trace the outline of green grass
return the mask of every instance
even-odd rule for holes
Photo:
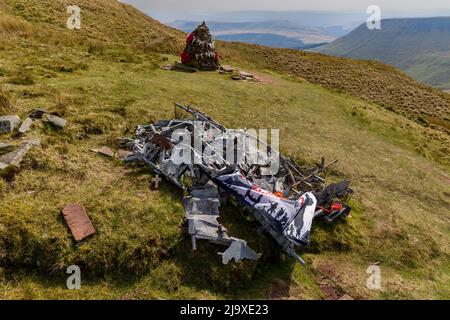
[[[10,181],[0,180],[1,229],[0,248],[4,280],[0,284],[4,298],[134,299],[157,298],[279,298],[312,299],[325,297],[318,284],[323,276],[356,298],[448,298],[445,284],[448,280],[448,209],[448,158],[438,156],[442,147],[436,139],[429,141],[430,130],[377,106],[309,84],[272,74],[270,83],[242,83],[216,73],[191,74],[163,71],[156,67],[165,63],[165,56],[143,54],[128,62],[107,53],[88,55],[84,49],[66,49],[65,64],[77,66],[71,72],[49,65],[36,44],[30,43],[29,49],[11,58],[6,49],[0,52],[9,70],[20,70],[23,64],[30,63],[29,73],[36,81],[30,85],[10,83],[8,76],[0,78],[4,89],[15,101],[15,107],[22,118],[31,108],[42,107],[57,111],[69,120],[69,126],[62,132],[37,124],[29,135],[41,139],[42,149],[35,149],[26,159],[20,172]],[[324,156],[341,160],[329,179],[350,178],[356,191],[354,215],[348,222],[330,226],[320,223],[314,228],[311,247],[303,254],[310,265],[307,269],[294,264],[292,260],[275,254],[279,250],[269,239],[256,233],[257,223],[243,217],[238,208],[224,208],[224,221],[232,235],[245,238],[257,251],[265,253],[263,260],[223,266],[217,254],[222,248],[202,242],[194,254],[183,230],[182,194],[167,183],[158,191],[149,190],[149,181],[153,174],[145,169],[125,167],[117,161],[103,158],[88,150],[103,145],[114,147],[116,137],[131,135],[136,125],[173,116],[173,102],[194,104],[229,127],[281,128],[281,146],[283,151],[305,162],[312,162]],[[63,206],[73,202],[80,202],[85,206],[98,232],[79,247],[75,246],[59,212]],[[365,289],[367,266],[380,260],[386,286],[379,292]],[[64,289],[65,282],[64,271],[71,264],[81,265],[84,274],[83,289],[75,292]],[[58,47],[46,47],[45,51],[51,56]],[[127,51],[118,51],[118,56],[127,56]],[[55,72],[51,78],[45,75],[50,71]]]
[[[343,92],[381,106],[411,119],[422,125],[441,131],[441,139],[446,139],[449,143],[448,133],[450,129],[450,96],[444,94],[439,90],[420,84],[396,68],[373,61],[356,61],[351,59],[339,58],[295,50],[278,49],[246,44],[217,41],[217,46],[221,59],[248,67],[271,70],[283,74],[288,74],[339,92]],[[89,52],[102,51],[106,48],[131,48],[146,52],[158,52],[179,54],[185,44],[186,34],[162,24],[132,7],[114,0],[81,0],[77,2],[82,11],[82,28],[78,31],[71,31],[65,28],[67,18],[66,7],[73,4],[68,0],[61,1],[45,0],[0,0],[0,9],[15,17],[9,16],[6,20],[7,29],[14,30],[6,36],[22,35],[24,37],[32,37],[44,44],[56,45],[62,47],[74,47],[89,43]],[[402,40],[415,45],[415,41],[402,34]],[[436,37],[428,37],[432,45],[436,46]],[[13,81],[29,81],[29,79],[13,79]],[[439,46],[445,46],[438,36]],[[409,55],[413,50],[405,50]],[[48,76],[54,75],[49,71]]]
[[[450,78],[448,70],[450,67],[450,52],[436,52],[438,53],[426,54],[417,57],[412,64],[412,66],[404,70],[413,77],[418,80],[443,90],[450,89]]]
[[[222,44],[224,62],[261,73],[266,81],[262,83],[237,82],[217,73],[183,73],[164,71],[158,67],[178,58],[160,54],[133,42],[131,47],[115,44],[116,38],[137,33],[135,27],[125,28],[124,34],[111,35],[112,24],[96,31],[88,22],[93,38],[86,34],[77,37],[62,30],[53,31],[47,27],[55,17],[32,7],[12,7],[32,23],[31,31],[0,34],[0,80],[2,101],[1,114],[17,113],[23,119],[32,108],[46,108],[67,118],[69,124],[62,132],[37,122],[27,136],[41,139],[42,148],[32,149],[18,172],[0,180],[0,297],[7,299],[27,298],[110,299],[200,298],[319,299],[328,297],[319,283],[324,282],[339,294],[346,292],[354,298],[428,298],[449,299],[449,184],[450,166],[448,136],[443,132],[413,121],[379,106],[348,95],[350,82],[338,77],[331,82],[322,78],[354,66],[367,71],[367,65],[300,53],[251,46]],[[319,223],[314,226],[311,246],[301,253],[309,265],[303,268],[279,252],[279,248],[268,238],[256,232],[258,224],[233,205],[222,209],[222,219],[230,234],[247,240],[252,248],[264,254],[262,259],[223,266],[217,253],[224,249],[202,241],[197,252],[192,252],[183,223],[182,193],[166,183],[157,191],[150,190],[149,183],[154,174],[142,167],[126,167],[116,160],[104,158],[88,150],[105,145],[115,148],[116,137],[133,135],[135,125],[172,117],[174,102],[195,105],[230,128],[281,128],[281,150],[301,162],[313,163],[322,156],[341,161],[328,175],[330,181],[349,177],[356,192],[352,204],[354,211],[350,220],[331,226]],[[76,247],[60,214],[62,207],[71,202],[83,203],[98,233]],[[379,261],[383,278],[381,292],[365,288],[367,266]],[[71,264],[82,266],[82,291],[65,290],[66,269]],[[418,95],[422,102],[434,96],[434,91],[420,87]],[[372,69],[403,77],[401,73],[375,63]],[[0,141],[21,142],[10,135],[0,135]],[[305,71],[310,82],[324,84],[319,87],[300,78]],[[342,85],[347,93],[337,93],[335,85]],[[439,113],[443,105],[430,103]],[[363,84],[366,93],[374,89]],[[16,5],[17,1],[7,0],[8,5]],[[418,85],[409,83],[408,91]],[[102,33],[109,36],[101,41]]]

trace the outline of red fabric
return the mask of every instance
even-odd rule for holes
[[[186,41],[187,44],[191,43],[193,41],[194,35],[193,33],[190,33],[187,38]]]
[[[190,62],[191,60],[191,56],[186,52],[182,52],[181,55],[181,60],[182,64],[185,64]]]
[[[334,203],[331,208],[334,211],[341,211],[343,209],[343,205],[340,203]]]
[[[215,52],[215,61],[219,62],[219,57],[218,52]]]

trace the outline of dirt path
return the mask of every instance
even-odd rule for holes
[[[268,74],[256,71],[251,70],[247,71],[248,70],[242,70],[248,72],[254,75],[255,79],[264,84],[273,85],[277,84],[280,81],[274,77]]]

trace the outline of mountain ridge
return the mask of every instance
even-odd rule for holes
[[[368,60],[375,60],[393,65],[403,70],[416,79],[442,89],[450,89],[450,17],[435,17],[431,18],[410,18],[388,19],[382,20],[382,30],[369,30],[364,23],[347,35],[329,44],[313,49],[313,51],[331,55]],[[426,75],[425,69],[430,69]],[[432,54],[433,58],[427,58]]]
[[[220,37],[233,35],[236,36],[240,34],[269,34],[286,37],[292,39],[292,41],[301,41],[306,44],[313,44],[330,42],[336,39],[336,37],[328,33],[325,28],[296,25],[288,21],[274,21],[252,22],[238,22],[234,23],[228,22],[223,22],[207,21],[209,27],[213,35],[220,39]],[[175,21],[168,24],[171,26],[177,28],[188,33],[201,23],[196,21]],[[292,48],[296,47],[296,44],[288,46]],[[262,43],[254,43],[257,44],[264,44]]]
[[[185,42],[185,34],[160,25],[140,14],[128,14],[112,0],[83,1],[85,30],[75,31],[63,28],[67,16],[59,3],[44,1],[25,2],[34,8],[15,8],[20,15],[0,15],[0,114],[15,113],[25,120],[31,109],[44,108],[65,118],[68,124],[62,131],[37,120],[25,137],[1,133],[0,140],[16,145],[33,136],[42,143],[27,154],[19,169],[0,180],[0,289],[5,299],[306,299],[337,299],[344,296],[356,299],[449,299],[449,225],[450,163],[447,134],[416,118],[424,110],[439,118],[444,94],[414,81],[396,68],[380,63],[330,57],[318,54],[217,41],[217,47],[224,63],[271,80],[259,82],[233,81],[232,75],[209,72],[188,73],[163,70],[168,63],[179,59],[178,50]],[[118,159],[103,157],[89,150],[105,146],[117,151],[117,137],[131,137],[137,125],[173,118],[173,102],[189,103],[230,128],[279,128],[281,151],[302,164],[314,166],[322,156],[340,160],[326,176],[329,182],[350,179],[355,193],[351,203],[353,210],[350,218],[333,225],[316,223],[311,234],[311,245],[300,252],[308,264],[305,268],[284,256],[270,238],[256,232],[259,225],[231,201],[221,207],[221,221],[232,235],[246,240],[250,246],[263,255],[259,261],[245,261],[223,265],[217,254],[222,248],[202,241],[194,253],[184,225],[183,192],[163,181],[156,191],[148,185],[155,174],[142,166],[126,166]],[[69,203],[82,203],[97,232],[83,243],[75,244],[60,212]],[[82,290],[66,290],[66,268],[75,264],[82,269]],[[374,264],[381,267],[383,279],[381,291],[367,288],[367,268]],[[0,4],[17,5],[25,1],[0,0]],[[153,45],[142,45],[151,34],[155,36]],[[414,105],[418,114],[406,109],[408,102]],[[149,29],[143,31],[136,27],[142,23]],[[95,22],[109,20],[98,28]],[[375,103],[383,97],[385,104]]]
[[[383,106],[388,109],[406,116],[422,124],[441,129],[447,132],[450,130],[450,99],[449,95],[416,82],[396,69],[380,63],[355,61],[350,59],[330,57],[318,54],[294,50],[270,48],[248,44],[217,41],[218,53],[225,60],[247,63],[279,72],[292,74],[315,84],[346,93]],[[30,0],[3,0],[13,13],[47,28],[56,29],[64,35],[62,41],[71,40],[76,43],[80,37],[93,43],[94,47],[110,42],[114,45],[131,45],[145,50],[169,53],[177,55],[181,52],[185,42],[185,33],[164,25],[135,9],[131,6],[112,1],[113,6],[105,6],[103,0],[80,0],[79,5],[86,14],[82,14],[82,29],[75,33],[65,28],[65,22],[68,16],[65,9],[72,2],[65,0],[57,3],[49,0],[41,0],[37,6]],[[109,18],[106,22],[93,13],[97,10]],[[123,23],[131,18],[130,23]],[[41,10],[45,4],[46,11]],[[432,110],[429,105],[435,106]]]

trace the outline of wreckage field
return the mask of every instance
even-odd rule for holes
[[[233,81],[229,75],[216,72],[190,73],[162,70],[163,66],[177,57],[155,54],[131,54],[125,50],[104,51],[87,54],[87,48],[67,49],[61,65],[72,66],[71,72],[56,68],[50,71],[44,54],[57,54],[59,48],[41,46],[32,42],[13,59],[10,53],[15,47],[6,41],[0,53],[4,74],[0,79],[4,94],[12,106],[2,105],[1,114],[17,114],[23,120],[31,109],[44,108],[68,120],[63,130],[37,121],[23,137],[15,138],[10,134],[0,134],[0,142],[10,141],[17,146],[23,139],[38,139],[41,145],[32,148],[23,159],[20,169],[0,179],[0,293],[3,298],[200,298],[338,298],[346,294],[354,298],[448,298],[449,264],[448,227],[449,163],[444,157],[436,160],[443,147],[438,140],[428,140],[428,129],[378,106],[304,82],[290,76],[257,70],[271,80],[264,82]],[[348,220],[332,225],[317,223],[311,235],[311,245],[301,254],[308,264],[305,268],[282,254],[270,238],[255,232],[259,225],[238,207],[231,204],[222,209],[221,221],[233,236],[244,238],[255,251],[263,254],[261,259],[223,265],[217,257],[218,247],[203,241],[198,243],[199,250],[193,252],[184,221],[183,193],[164,180],[156,190],[150,186],[155,173],[143,166],[126,166],[116,157],[108,157],[90,150],[106,146],[117,153],[117,137],[133,135],[136,125],[172,118],[174,101],[194,105],[230,128],[280,128],[281,151],[301,163],[312,164],[323,156],[340,160],[327,177],[330,182],[350,178],[357,194],[351,202],[354,210]],[[76,245],[60,211],[70,203],[82,203],[96,231],[94,234]],[[65,270],[74,263],[83,269],[83,285],[80,291],[65,290]],[[381,265],[383,272],[383,289],[379,291],[367,290],[367,268],[373,264]],[[10,81],[12,77],[32,79],[24,84]],[[22,64],[31,58],[35,67],[23,69]]]

